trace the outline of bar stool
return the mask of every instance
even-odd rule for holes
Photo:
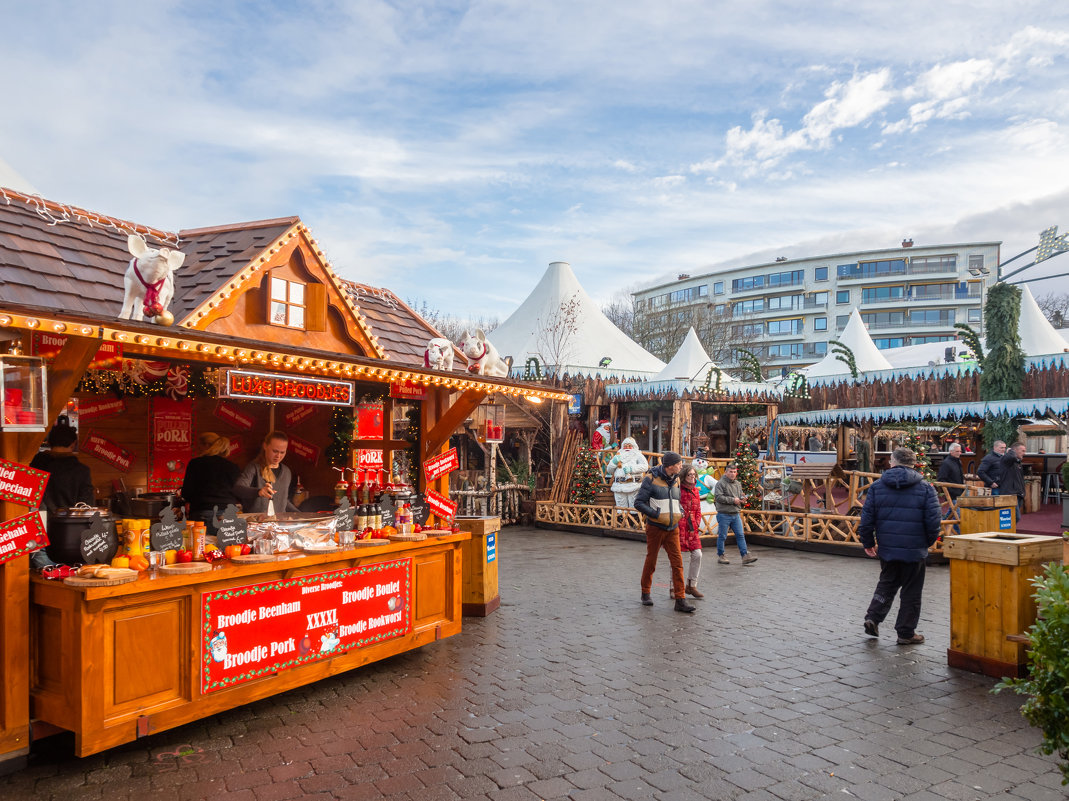
[[[1057,472],[1049,472],[1044,474],[1043,495],[1043,504],[1050,503],[1052,495],[1055,502],[1061,498],[1062,491],[1060,471]]]

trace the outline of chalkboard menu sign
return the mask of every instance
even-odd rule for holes
[[[382,499],[378,504],[378,508],[382,511],[382,523],[383,527],[388,526],[395,526],[395,506],[391,504],[388,496]]]
[[[167,507],[161,515],[161,522],[153,524],[150,528],[150,545],[152,550],[156,551],[177,550],[183,547],[183,533],[185,522],[176,516],[175,510],[171,507]]]
[[[348,498],[343,497],[341,503],[335,511],[334,516],[337,531],[348,531],[353,530],[354,524],[355,509],[349,502]]]
[[[413,523],[425,526],[430,513],[429,507],[424,496],[417,493],[409,503],[413,516]]]
[[[100,563],[109,563],[114,557],[118,549],[118,537],[112,521],[105,522],[98,512],[93,514],[90,526],[82,535],[82,540],[80,550],[85,563],[89,564]]]
[[[224,548],[231,545],[241,545],[247,543],[247,534],[248,524],[246,520],[238,517],[237,506],[230,504],[221,518],[216,514],[213,521],[216,527],[216,536],[218,548]]]

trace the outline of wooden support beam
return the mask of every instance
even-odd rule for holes
[[[467,390],[459,396],[452,406],[446,407],[442,403],[442,409],[426,434],[423,440],[423,453],[422,458],[425,460],[439,451],[449,438],[474,411],[486,397],[486,392],[474,390]]]
[[[100,339],[94,338],[68,336],[66,342],[47,370],[48,390],[46,422],[50,425],[63,410],[83,377],[88,366],[96,354],[100,346]],[[43,438],[39,433],[20,434],[14,460],[27,464],[38,451]]]

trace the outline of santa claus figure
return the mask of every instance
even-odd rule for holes
[[[598,425],[592,436],[591,443],[591,448],[596,451],[609,448],[612,441],[612,429],[609,420],[601,420]]]
[[[619,452],[610,459],[606,466],[606,476],[612,479],[611,489],[614,494],[616,507],[633,508],[634,500],[639,490],[643,477],[649,469],[649,464],[633,437],[626,437],[623,441]]]

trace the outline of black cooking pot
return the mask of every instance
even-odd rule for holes
[[[85,561],[80,550],[84,537],[89,531],[94,513],[99,513],[102,521],[115,534],[115,520],[107,509],[85,506],[79,506],[67,509],[60,509],[48,514],[47,531],[50,543],[45,549],[48,556],[55,562],[62,564],[79,564]]]

